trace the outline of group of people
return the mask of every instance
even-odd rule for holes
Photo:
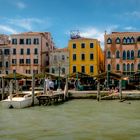
[[[51,78],[47,78],[45,79],[45,83],[46,93],[48,91],[53,94],[54,87],[54,83]]]

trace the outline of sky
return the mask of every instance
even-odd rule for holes
[[[104,50],[104,33],[106,30],[108,34],[112,32],[119,31],[127,32],[128,31],[140,31],[140,0],[0,0],[0,34],[6,34],[8,35],[23,32],[33,31],[46,32],[50,32],[56,47],[61,48],[67,47],[70,36],[71,31],[75,30],[75,31],[79,30],[81,37],[85,37],[98,39],[101,43],[101,46]]]

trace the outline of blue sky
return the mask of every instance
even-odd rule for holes
[[[113,31],[140,31],[140,10],[139,8],[140,4],[140,0],[0,0],[0,34],[10,34],[29,31],[47,31],[51,32],[52,36],[57,47],[66,47],[70,38],[70,30],[79,30],[81,35],[81,36],[95,38],[100,40],[103,49],[104,33],[105,29],[109,33]]]

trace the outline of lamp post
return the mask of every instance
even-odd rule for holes
[[[60,89],[60,72],[61,68],[59,63],[58,68],[59,72],[58,83],[58,89]]]

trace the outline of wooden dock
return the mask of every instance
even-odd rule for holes
[[[39,101],[39,105],[49,105],[56,104],[62,102],[66,101],[65,100],[64,92],[58,92],[60,93],[55,93],[48,95],[46,94],[37,96],[37,98]]]

